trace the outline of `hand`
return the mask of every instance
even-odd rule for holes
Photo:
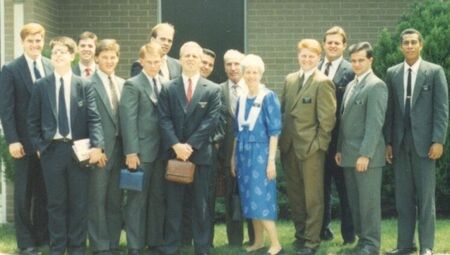
[[[235,158],[234,154],[231,158],[230,171],[231,176],[236,177],[236,166],[235,162]]]
[[[342,156],[340,152],[337,152],[335,156],[335,160],[338,166],[341,166]]]
[[[90,152],[89,163],[90,164],[96,164],[100,167],[104,167],[106,164],[106,155],[103,154],[101,149],[99,148],[92,148]]]
[[[436,160],[440,158],[442,156],[443,152],[443,145],[438,143],[433,143],[430,148],[428,153],[428,157],[432,160]]]
[[[219,150],[220,146],[220,143],[214,143],[215,149],[218,150]]]
[[[9,145],[9,151],[12,157],[18,159],[23,158],[21,157],[25,156],[25,152],[23,147],[21,143],[20,142],[16,142]]]
[[[267,176],[268,180],[272,180],[276,178],[276,169],[275,160],[271,160],[269,159],[266,172],[267,172]]]
[[[391,145],[387,145],[385,151],[385,158],[386,162],[389,162],[387,163],[392,164],[393,160],[393,152],[392,147]]]
[[[138,156],[135,152],[134,154],[130,154],[126,155],[126,162],[125,162],[128,168],[128,169],[132,170],[136,170],[139,165],[140,165],[140,161]]]
[[[172,147],[176,154],[177,158],[184,161],[188,160],[191,155],[192,155],[193,151],[192,147],[188,144],[184,144],[178,143],[172,146]]]
[[[356,165],[356,169],[358,172],[362,172],[367,171],[369,162],[369,158],[364,156],[360,156],[357,160]]]
[[[40,152],[38,150],[36,153],[38,158],[40,159]]]

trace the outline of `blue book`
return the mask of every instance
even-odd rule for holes
[[[127,169],[121,169],[120,176],[119,186],[121,189],[125,189],[137,191],[142,191],[143,187],[143,179],[144,175],[143,170],[139,168],[135,170],[137,171],[132,172]]]

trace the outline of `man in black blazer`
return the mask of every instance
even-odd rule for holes
[[[165,79],[170,80],[179,77],[181,74],[181,67],[179,61],[167,55],[171,49],[175,32],[173,25],[166,23],[160,23],[152,28],[151,33],[151,37],[150,42],[155,42],[161,45],[164,54],[161,65],[160,73]],[[140,73],[142,69],[142,66],[139,59],[132,64],[131,69],[131,77],[132,77]]]
[[[47,193],[48,203],[50,243],[50,255],[63,255],[66,251],[70,254],[85,254],[87,227],[89,169],[83,166],[74,158],[72,146],[74,141],[82,139],[89,139],[91,147],[89,154],[89,163],[94,164],[98,163],[101,168],[105,165],[106,158],[102,153],[104,142],[101,124],[95,101],[94,88],[85,80],[71,73],[71,62],[75,58],[76,44],[70,37],[56,37],[51,42],[51,59],[55,70],[53,74],[39,80],[35,83],[28,110],[28,126],[33,148],[40,156]]]
[[[176,253],[181,243],[181,233],[182,209],[185,190],[192,190],[193,230],[195,254],[209,254],[210,246],[210,215],[207,202],[209,192],[208,177],[212,163],[211,144],[211,135],[215,130],[218,121],[221,104],[220,97],[220,89],[217,84],[201,77],[199,72],[201,65],[202,48],[196,42],[187,42],[180,48],[180,59],[182,67],[182,76],[164,85],[160,95],[158,107],[163,148],[163,154],[166,159],[175,158],[192,161],[196,166],[193,184],[186,185],[167,181],[167,207],[165,229],[165,245],[159,250],[164,254],[172,254]]]
[[[435,209],[436,161],[443,155],[443,145],[446,140],[449,113],[448,104],[448,85],[444,71],[441,66],[426,61],[421,58],[421,51],[423,47],[423,38],[419,31],[410,28],[403,31],[400,36],[400,48],[404,56],[404,62],[391,67],[387,71],[385,79],[389,89],[389,98],[386,119],[386,160],[393,165],[395,176],[395,185],[396,207],[398,214],[398,227],[397,248],[386,253],[392,255],[415,254],[417,249],[414,241],[416,221],[418,221],[418,235],[420,254],[427,255],[432,254],[435,232]]]
[[[89,78],[96,72],[97,68],[95,61],[96,44],[98,39],[96,34],[92,32],[86,31],[79,35],[78,42],[78,50],[79,60],[78,64],[73,67],[72,70],[75,75],[80,76],[84,78]]]
[[[96,254],[104,254],[117,253],[119,249],[120,236],[123,224],[122,209],[122,193],[118,185],[119,181],[120,169],[124,167],[124,161],[119,119],[119,100],[125,80],[115,75],[115,69],[119,61],[120,48],[115,39],[103,39],[96,48],[95,58],[98,65],[97,71],[93,74],[89,80],[94,89],[97,108],[100,115],[105,144],[105,152],[108,162],[104,168],[95,167],[90,171],[89,182],[89,203],[88,232],[91,250]]]
[[[22,254],[37,254],[36,247],[47,244],[48,240],[46,198],[46,191],[38,156],[32,146],[27,127],[27,120],[28,106],[34,82],[42,77],[51,74],[53,70],[49,59],[41,56],[44,43],[45,30],[40,24],[30,23],[23,26],[20,33],[24,54],[3,67],[2,76],[0,80],[0,94],[2,98],[0,102],[0,114],[6,142],[9,146],[9,151],[14,160],[15,173],[14,188],[14,220],[17,244]]]
[[[332,132],[332,138],[326,156],[324,178],[324,214],[321,235],[321,240],[329,240],[333,239],[333,234],[330,227],[331,219],[331,182],[333,178],[338,193],[340,208],[341,232],[344,244],[349,244],[354,242],[355,238],[355,232],[352,221],[350,209],[345,186],[345,181],[342,168],[336,164],[334,157],[336,153],[336,149],[339,126],[339,119],[340,111],[336,110],[336,124]],[[343,95],[347,85],[353,80],[354,76],[351,65],[343,56],[344,51],[347,45],[347,37],[345,32],[341,27],[335,26],[326,31],[323,42],[323,46],[325,53],[325,58],[319,64],[319,69],[335,84],[336,90],[337,109],[340,109],[342,102]]]

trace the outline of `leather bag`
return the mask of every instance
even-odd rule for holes
[[[165,177],[168,181],[174,182],[182,184],[189,184],[193,182],[194,178],[195,168],[195,164],[189,161],[184,161],[176,159],[170,159],[172,160],[168,160]]]

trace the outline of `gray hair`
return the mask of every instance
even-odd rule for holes
[[[245,56],[245,55],[237,50],[233,49],[229,49],[231,50],[227,50],[224,55],[224,63],[226,63],[230,61],[230,60],[235,58],[239,59],[239,61],[240,63]]]
[[[188,41],[181,46],[180,51],[180,57],[182,57],[184,53],[184,51],[188,48],[196,48],[196,52],[197,50],[198,52],[199,57],[201,57],[203,53],[203,48],[197,43],[193,41]]]
[[[253,54],[249,54],[244,57],[240,64],[242,74],[243,73],[247,67],[255,67],[260,71],[261,75],[263,74],[265,70],[265,66],[263,61],[261,57],[257,55]]]

